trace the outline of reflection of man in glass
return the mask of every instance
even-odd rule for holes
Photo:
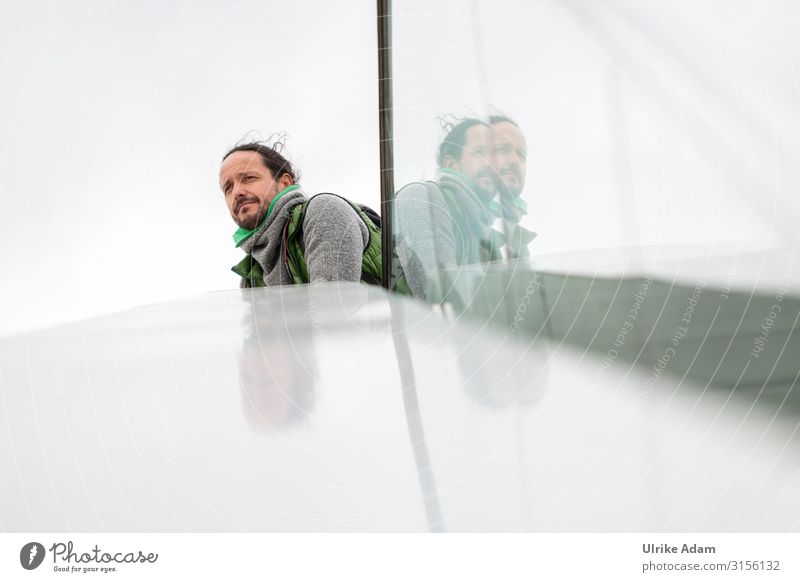
[[[490,116],[491,136],[491,162],[496,173],[499,198],[502,209],[504,228],[508,241],[506,253],[509,258],[529,256],[528,244],[536,237],[535,233],[523,227],[519,223],[527,211],[527,205],[521,195],[525,184],[527,149],[525,137],[516,122],[502,115]]]
[[[404,187],[397,193],[395,210],[396,216],[397,255],[411,293],[416,296],[428,298],[435,301],[444,300],[449,290],[440,278],[432,276],[447,268],[499,259],[500,235],[490,227],[497,216],[492,210],[492,199],[496,195],[495,172],[490,159],[491,128],[481,120],[467,118],[451,126],[438,151],[437,160],[439,171],[435,182],[416,182]]]
[[[255,325],[250,313],[244,322],[245,338],[242,352],[238,360],[240,385],[242,389],[242,404],[245,417],[253,428],[283,429],[308,416],[313,407],[316,364],[313,337],[310,329],[303,327],[291,331],[276,325]]]

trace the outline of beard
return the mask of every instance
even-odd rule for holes
[[[498,188],[500,204],[502,209],[503,217],[506,221],[516,224],[520,222],[524,214],[514,203],[515,199],[519,197],[519,192],[510,188],[509,184],[503,180],[499,180],[497,184]]]
[[[506,171],[500,173],[499,180],[499,185],[500,189],[508,191],[512,196],[517,197],[521,195],[523,187],[523,180],[521,174],[515,171]]]
[[[472,180],[472,184],[474,192],[482,201],[487,202],[495,197],[496,191],[494,182],[490,173],[486,172],[479,172]]]
[[[246,230],[253,230],[263,221],[266,216],[269,207],[268,203],[262,203],[258,206],[253,203],[245,214],[237,214],[234,219],[238,226]]]
[[[252,230],[258,227],[265,219],[268,211],[270,203],[278,193],[277,184],[271,188],[269,193],[260,201],[255,197],[250,197],[244,200],[251,204],[243,215],[240,210],[236,210],[233,215],[233,219],[238,226],[246,230]]]

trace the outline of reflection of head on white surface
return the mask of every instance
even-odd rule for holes
[[[482,405],[493,407],[504,407],[518,405],[532,405],[541,400],[547,392],[549,381],[549,351],[545,340],[533,341],[527,346],[529,339],[513,334],[507,337],[503,342],[493,345],[475,339],[482,333],[489,337],[495,330],[478,332],[459,341],[458,362],[466,392]]]
[[[316,359],[311,328],[302,325],[295,333],[289,333],[285,328],[269,325],[253,326],[251,314],[244,319],[245,338],[243,348],[238,360],[239,380],[242,391],[242,406],[245,417],[251,426],[278,428],[291,425],[310,414],[314,404]]]

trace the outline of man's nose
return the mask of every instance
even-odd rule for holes
[[[233,191],[234,200],[247,196],[248,194],[242,183],[235,183]]]

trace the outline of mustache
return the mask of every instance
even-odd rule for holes
[[[249,197],[247,198],[243,198],[237,201],[234,205],[234,213],[238,213],[242,205],[249,203],[254,203],[260,206],[260,202],[257,198],[253,197]]]

